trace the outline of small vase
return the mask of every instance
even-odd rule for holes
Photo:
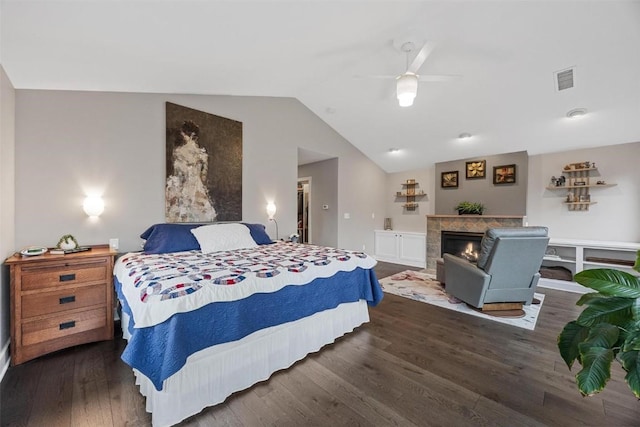
[[[60,248],[64,250],[75,249],[76,247],[76,245],[74,241],[70,239],[69,239],[62,241],[59,246],[61,247]]]

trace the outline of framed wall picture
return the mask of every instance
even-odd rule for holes
[[[465,168],[466,174],[466,179],[477,179],[486,177],[486,160],[482,160],[478,161],[474,161],[466,162],[466,166]]]
[[[458,186],[458,171],[450,171],[446,172],[442,172],[441,175],[441,187],[444,188],[457,188]]]
[[[516,167],[515,163],[510,165],[505,165],[497,166],[493,168],[493,183],[497,185],[504,184],[512,184],[516,182]]]

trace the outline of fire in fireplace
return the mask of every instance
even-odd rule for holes
[[[448,253],[468,260],[472,262],[476,262],[480,252],[480,244],[484,233],[453,231],[441,231],[441,254]]]

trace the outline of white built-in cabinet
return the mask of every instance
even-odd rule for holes
[[[566,239],[551,238],[542,265],[551,266],[561,266],[570,270],[573,275],[586,269],[601,268],[607,268],[616,269],[636,275],[639,274],[632,269],[637,253],[640,248],[640,243],[604,241],[597,241]]]
[[[426,268],[426,233],[414,232],[408,232],[388,230],[375,230],[375,258],[380,261]]]

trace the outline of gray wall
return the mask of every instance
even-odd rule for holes
[[[527,203],[528,159],[527,152],[519,152],[488,156],[482,156],[448,162],[437,163],[435,169],[435,214],[456,214],[454,207],[461,201],[479,202],[485,205],[485,214],[504,215],[526,215]],[[493,184],[493,166],[516,164],[516,183],[512,184],[497,185]],[[484,179],[466,179],[465,171],[466,161],[486,160],[486,175]],[[459,171],[459,188],[441,188],[440,181],[442,172],[455,171]]]
[[[373,247],[373,224],[370,218],[372,211],[383,215],[385,205],[378,188],[385,183],[385,173],[299,102],[290,98],[244,97],[59,91],[17,90],[16,98],[16,248],[32,244],[54,245],[62,234],[74,234],[81,244],[107,243],[109,238],[119,238],[121,251],[138,250],[140,243],[139,234],[151,224],[164,221],[165,149],[165,101],[170,102],[243,122],[243,221],[267,223],[266,202],[275,201],[280,234],[284,236],[296,232],[296,192],[298,147],[340,158],[338,166],[339,187],[337,212],[351,212],[351,220],[338,217],[338,246],[349,249],[361,249],[363,245]],[[102,192],[106,212],[96,221],[89,220],[81,209],[83,199],[88,192]]]
[[[5,72],[4,68],[0,66],[0,257],[2,261],[16,250],[15,241],[15,204],[14,200],[15,172],[14,158],[15,154],[14,118],[15,114],[15,91]],[[9,312],[9,282],[8,267],[3,264],[0,268],[0,379],[9,364],[10,321]]]
[[[338,163],[338,159],[331,159],[299,166],[298,171],[298,177],[301,178],[311,177],[310,215],[311,221],[311,243],[319,245],[330,246],[336,246],[338,239]],[[328,205],[329,209],[323,210],[321,205]]]

